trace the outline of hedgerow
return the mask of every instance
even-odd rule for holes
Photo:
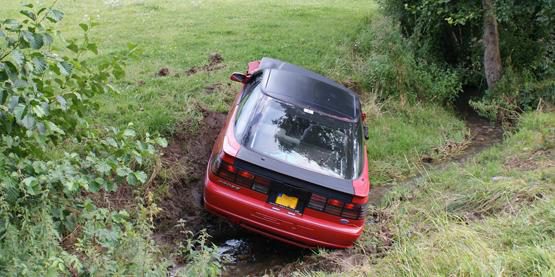
[[[83,115],[89,114],[97,108],[92,100],[95,96],[114,92],[113,82],[124,77],[124,67],[138,49],[132,44],[125,53],[99,56],[98,46],[90,39],[89,33],[94,24],[84,23],[79,25],[83,32],[82,38],[65,40],[56,28],[65,14],[51,6],[42,8],[27,4],[21,11],[21,19],[0,19],[0,275],[9,276],[29,275],[44,276],[88,274],[93,275],[164,275],[168,265],[165,260],[158,258],[156,246],[149,238],[152,227],[152,215],[158,210],[151,201],[138,198],[133,212],[111,207],[98,207],[93,196],[99,192],[110,193],[123,186],[136,190],[147,181],[151,164],[157,153],[157,147],[166,147],[166,140],[156,135],[138,134],[131,123],[125,128],[92,126]]]

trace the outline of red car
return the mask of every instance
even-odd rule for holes
[[[291,64],[268,58],[263,59],[249,63],[246,74],[234,73],[230,79],[243,83],[243,89],[237,96],[228,114],[227,120],[216,141],[207,168],[204,191],[204,202],[205,208],[247,229],[287,243],[309,248],[317,247],[344,248],[351,247],[363,231],[370,187],[367,156],[363,139],[368,136],[359,98],[354,92],[335,82],[315,73]]]

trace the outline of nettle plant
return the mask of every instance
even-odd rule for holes
[[[137,230],[149,230],[136,224],[149,225],[132,219],[126,212],[97,209],[88,196],[100,191],[115,191],[123,184],[137,187],[147,181],[147,172],[157,152],[156,146],[166,147],[166,141],[161,137],[135,133],[132,124],[122,129],[89,125],[86,118],[97,109],[93,99],[96,95],[114,93],[111,83],[123,77],[125,64],[136,52],[136,47],[131,44],[125,53],[99,56],[97,45],[90,40],[89,33],[94,24],[79,24],[84,33],[80,39],[64,40],[56,27],[65,14],[53,7],[37,8],[28,3],[20,12],[22,19],[0,20],[0,275],[33,273],[37,275],[87,272],[95,274],[123,273],[132,274],[141,267],[126,264],[118,255],[125,255],[125,251],[116,249],[126,246],[130,255],[136,255],[139,243],[129,243],[126,239],[137,239]],[[147,242],[140,250],[145,256],[151,251]],[[76,246],[90,245],[91,249],[82,249]],[[91,218],[98,219],[91,226]]]

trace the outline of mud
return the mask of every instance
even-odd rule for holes
[[[169,68],[161,68],[155,75],[155,76],[160,77],[162,77],[170,75],[170,71]]]
[[[222,55],[218,53],[213,53],[208,56],[208,62],[206,65],[200,66],[196,66],[192,67],[185,72],[186,75],[189,76],[196,74],[200,72],[208,72],[217,70],[221,69],[225,67],[225,64],[223,64],[224,59]]]
[[[173,247],[186,238],[177,226],[181,220],[190,232],[196,233],[205,228],[211,237],[211,242],[217,245],[224,269],[223,276],[259,276],[265,274],[287,276],[297,270],[319,270],[331,272],[354,266],[360,266],[368,262],[367,256],[380,257],[386,254],[393,245],[392,232],[387,228],[390,218],[385,210],[377,208],[384,195],[394,186],[379,186],[372,188],[369,201],[372,207],[366,227],[367,232],[375,234],[371,243],[361,243],[365,248],[330,251],[319,255],[311,255],[311,251],[287,245],[244,230],[206,212],[201,205],[202,181],[213,143],[225,120],[225,114],[204,110],[199,132],[193,133],[189,132],[192,128],[186,124],[181,125],[163,153],[161,178],[168,186],[163,198],[159,201],[159,206],[162,210],[156,220],[156,231],[154,237],[160,244]],[[462,162],[484,149],[502,140],[502,129],[478,117],[467,117],[465,120],[470,131],[467,142],[443,147],[436,150],[443,155],[435,155],[424,167],[431,168],[440,168],[452,162]],[[205,87],[206,93],[211,93],[227,85],[219,83]],[[420,177],[417,176],[400,185],[416,186]]]
[[[183,124],[177,128],[178,132],[171,139],[167,148],[163,150],[162,163],[163,169],[161,182],[166,182],[168,187],[158,205],[162,209],[155,221],[156,225],[156,235],[158,239],[169,244],[174,243],[182,238],[180,232],[175,231],[180,220],[184,222],[186,226],[191,226],[189,231],[195,233],[203,229],[218,229],[220,225],[224,224],[206,213],[201,205],[202,182],[213,143],[225,121],[226,115],[222,113],[203,111],[204,118],[201,122],[199,132],[190,132],[192,126]]]
[[[190,133],[191,127],[186,124],[179,127],[177,132],[170,141],[168,147],[163,151],[162,166],[165,170],[161,173],[163,181],[168,183],[168,188],[158,205],[162,209],[155,221],[156,227],[154,237],[158,243],[170,249],[186,238],[183,226],[187,226],[185,231],[197,233],[204,228],[211,237],[211,242],[218,246],[221,260],[224,267],[223,276],[242,276],[279,271],[281,265],[292,262],[308,253],[306,250],[284,244],[244,230],[206,212],[201,205],[201,196],[204,174],[212,146],[225,121],[226,114],[207,111],[203,111],[203,119],[200,124],[199,132]]]

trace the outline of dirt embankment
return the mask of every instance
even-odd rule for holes
[[[167,191],[163,193],[158,205],[162,209],[156,220],[156,234],[158,238],[171,244],[176,240],[182,240],[181,235],[176,226],[181,220],[189,230],[195,233],[204,228],[208,228],[213,225],[214,218],[206,213],[201,205],[201,196],[204,176],[213,143],[225,121],[226,114],[203,110],[204,118],[200,123],[198,132],[191,132],[192,128],[186,123],[181,125],[176,133],[171,139],[167,148],[163,150],[162,163],[161,182],[165,182],[167,186]]]

